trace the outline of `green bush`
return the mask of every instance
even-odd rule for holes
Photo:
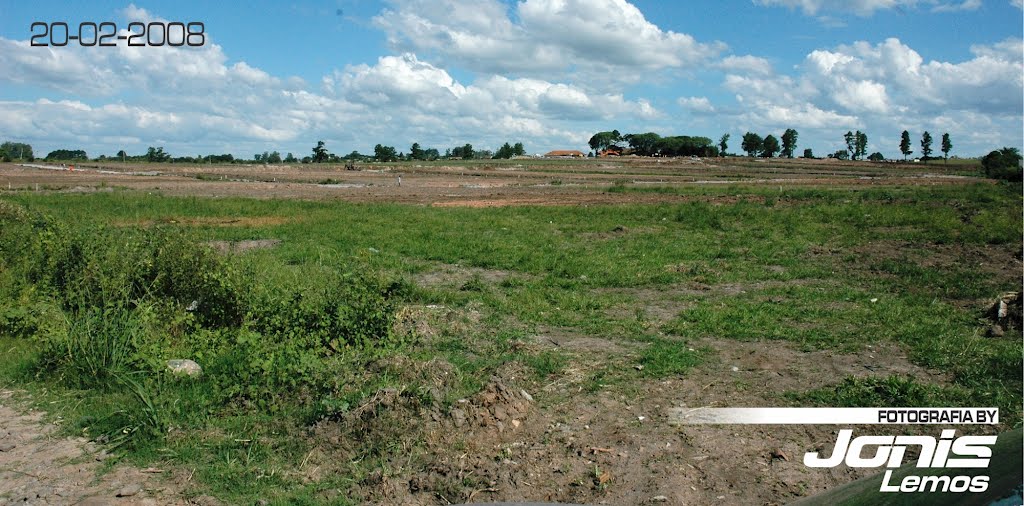
[[[1013,181],[1017,182],[1022,181],[1021,155],[1016,148],[1005,147],[1000,150],[992,151],[982,159],[982,165],[987,177],[1009,181]]]
[[[85,309],[71,316],[65,336],[52,339],[48,342],[42,356],[42,363],[58,373],[71,387],[108,389],[114,385],[118,379],[140,368],[142,361],[138,354],[139,346],[146,337],[145,327],[133,311],[121,308],[95,308]]]
[[[352,275],[350,265],[318,266],[314,273],[286,267],[274,272],[290,274],[274,277],[259,276],[264,267],[245,257],[222,257],[184,230],[173,227],[127,228],[71,226],[0,200],[0,334],[41,340],[37,369],[66,386],[105,392],[99,397],[120,399],[118,405],[102,406],[103,418],[94,420],[96,429],[111,434],[110,441],[118,445],[153,440],[166,426],[165,416],[182,417],[175,404],[185,390],[200,388],[190,403],[198,409],[253,406],[272,411],[297,407],[312,407],[315,399],[338,392],[354,364],[401,344],[393,332],[396,299],[410,295],[409,283],[387,283],[362,270]],[[184,381],[164,373],[166,359],[191,358],[205,368],[201,378]]]

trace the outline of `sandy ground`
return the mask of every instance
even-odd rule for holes
[[[45,423],[43,412],[29,409],[26,404],[14,401],[14,391],[0,390],[0,505],[49,505],[116,506],[185,505],[190,503],[180,498],[178,488],[165,479],[166,471],[159,469],[138,469],[122,465],[114,465],[112,469],[105,470],[108,455],[101,447],[80,437],[65,437],[58,435],[59,426]]]
[[[696,187],[738,184],[772,187],[858,187],[962,184],[986,180],[963,176],[940,164],[841,164],[826,160],[789,160],[755,161],[746,159],[696,160],[688,159],[642,159],[563,161],[484,161],[467,166],[409,163],[385,165],[359,164],[357,170],[345,170],[344,166],[323,165],[287,166],[150,164],[89,163],[70,170],[57,164],[0,164],[0,191],[27,190],[70,192],[108,191],[118,187],[164,194],[219,197],[241,196],[263,198],[336,199],[357,202],[394,202],[441,206],[580,205],[669,202],[694,198],[672,195],[636,193],[606,193],[611,185]]]

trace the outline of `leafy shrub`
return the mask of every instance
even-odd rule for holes
[[[982,165],[987,177],[1009,181],[1022,181],[1022,171],[1021,164],[1022,157],[1017,148],[1004,147],[1000,150],[992,151],[982,159]]]
[[[345,265],[323,267],[312,276],[299,274],[290,286],[283,280],[257,277],[258,265],[221,257],[186,232],[172,227],[143,228],[68,227],[47,217],[0,201],[0,331],[7,335],[38,336],[43,342],[38,369],[54,373],[70,387],[100,389],[135,407],[129,410],[114,409],[102,426],[126,433],[158,434],[162,425],[152,412],[169,396],[157,392],[151,397],[142,386],[162,379],[165,359],[191,357],[204,367],[204,393],[214,405],[240,402],[242,406],[256,405],[273,410],[305,402],[340,389],[338,365],[401,344],[393,332],[395,300],[411,295],[411,285],[401,282],[387,283],[364,272],[350,275]]]

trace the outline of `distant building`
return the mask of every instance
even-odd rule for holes
[[[542,156],[549,158],[583,158],[587,155],[577,150],[555,150],[547,153]]]
[[[617,146],[611,146],[597,153],[598,157],[625,156],[627,156],[633,153],[633,149],[625,149],[621,147]]]

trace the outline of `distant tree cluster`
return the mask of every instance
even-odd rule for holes
[[[46,156],[45,160],[51,161],[56,160],[74,161],[77,160],[89,160],[87,153],[83,150],[73,150],[62,149],[58,150],[52,151]]]
[[[766,158],[771,158],[776,156],[780,152],[786,157],[791,158],[795,149],[798,136],[797,131],[788,128],[782,137],[783,141],[781,144],[778,138],[770,134],[763,138],[759,134],[751,132],[746,132],[742,139],[741,148],[747,155],[752,157],[759,156]]]
[[[0,145],[0,161],[7,162],[11,162],[15,160],[34,161],[34,157],[32,148],[29,144],[13,142],[5,142]]]
[[[851,160],[862,160],[867,153],[868,138],[866,133],[857,130],[856,132],[849,131],[843,136],[847,146],[847,151]]]
[[[751,132],[746,132],[742,138],[741,149],[751,157],[760,156],[766,158],[772,158],[779,154],[783,157],[789,158],[793,158],[797,145],[799,135],[797,131],[793,129],[788,129],[781,135],[781,141],[773,135],[770,134],[762,138],[759,134]],[[805,151],[805,157],[808,157],[808,151]],[[726,141],[728,137],[724,137]]]
[[[595,153],[608,152],[624,153],[624,144],[629,147],[631,153],[640,156],[691,156],[714,157],[719,156],[720,150],[710,138],[690,136],[663,136],[653,132],[623,135],[617,130],[595,133],[588,143]]]
[[[518,156],[522,156],[526,154],[525,148],[521,142],[518,142],[513,145],[511,145],[507,142],[496,150],[493,158],[498,159],[509,159]]]
[[[279,152],[276,151],[270,152],[265,151],[261,154],[258,153],[254,155],[253,161],[257,163],[270,164],[275,164],[282,163],[283,160]]]

